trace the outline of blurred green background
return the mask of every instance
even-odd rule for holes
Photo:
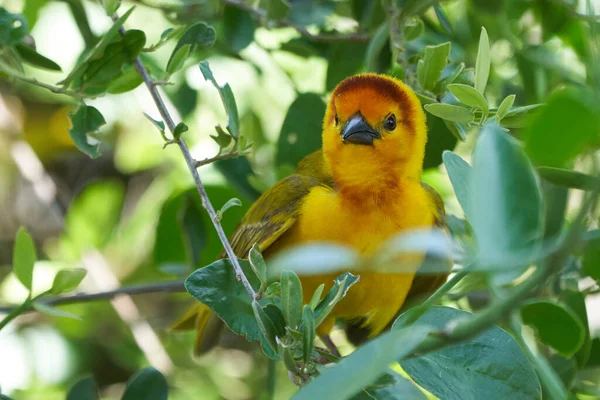
[[[100,110],[109,123],[103,128],[102,157],[92,160],[77,150],[70,139],[68,115],[75,105],[69,99],[30,85],[0,80],[0,303],[16,304],[27,295],[11,272],[13,240],[19,226],[26,226],[34,237],[41,260],[36,267],[33,290],[38,293],[49,287],[57,270],[69,266],[87,268],[88,275],[78,290],[92,292],[112,289],[118,286],[185,278],[194,268],[211,263],[222,248],[200,203],[182,157],[175,145],[162,149],[163,141],[143,113],[159,118],[145,86],[123,95],[113,95],[86,102]],[[291,1],[291,22],[315,32],[359,32],[366,40],[311,40],[290,27],[266,29],[247,12],[219,1],[142,1],[125,25],[145,31],[149,43],[156,43],[165,29],[181,23],[205,20],[217,29],[217,43],[213,49],[198,51],[182,71],[170,79],[173,84],[164,87],[170,111],[190,127],[186,137],[196,160],[214,156],[220,148],[211,138],[215,126],[227,120],[216,89],[203,78],[196,61],[207,58],[219,83],[229,82],[237,100],[243,135],[254,144],[248,157],[220,162],[200,169],[212,203],[219,208],[234,196],[242,200],[242,207],[231,208],[221,221],[229,234],[255,198],[277,180],[288,174],[299,159],[320,146],[320,126],[328,94],[342,78],[365,70],[366,59],[379,72],[394,73],[388,40],[376,58],[369,55],[369,41],[385,17],[380,1]],[[92,373],[106,398],[119,398],[130,375],[149,364],[168,375],[172,399],[258,399],[265,388],[268,364],[255,346],[224,337],[223,346],[199,360],[191,356],[193,334],[168,333],[167,328],[191,302],[190,295],[160,293],[67,306],[63,308],[81,317],[81,321],[49,317],[35,312],[21,317],[0,333],[0,388],[15,399],[63,399],[68,388],[80,378]],[[473,68],[481,26],[486,26],[491,40],[492,71],[486,97],[494,107],[508,94],[517,94],[515,106],[543,102],[548,94],[566,83],[583,84],[599,71],[586,70],[586,62],[594,50],[580,14],[586,14],[585,1],[532,0],[524,1],[453,0],[441,3],[450,21],[443,21],[431,7],[423,16],[425,33],[406,47],[407,58],[418,55],[426,45],[452,40],[451,62],[463,61]],[[25,14],[38,52],[52,58],[68,73],[82,52],[112,25],[96,1],[2,0],[7,11]],[[424,179],[443,195],[448,214],[462,215],[441,162],[441,151],[452,148],[468,160],[474,135],[459,143],[439,118],[428,116],[430,132]],[[173,42],[144,57],[146,64],[157,71],[164,68],[173,48]],[[600,300],[587,297],[592,335],[600,335]],[[279,365],[276,398],[287,398],[296,390]],[[42,81],[56,83],[66,74],[27,68],[26,72]],[[202,238],[190,249],[182,232]],[[81,10],[87,15],[89,30],[81,27]],[[577,193],[569,199],[571,210],[580,203]],[[464,70],[461,80],[472,81],[472,70]]]

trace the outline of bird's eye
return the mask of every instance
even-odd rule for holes
[[[384,128],[389,131],[391,131],[395,129],[396,127],[396,118],[394,114],[390,114],[386,120],[384,124]]]
[[[338,115],[336,114],[334,118],[335,125],[337,126],[339,122]]]

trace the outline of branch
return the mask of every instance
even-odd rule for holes
[[[111,299],[120,295],[136,295],[152,293],[172,293],[185,292],[184,280],[177,280],[175,281],[163,282],[155,284],[141,285],[120,288],[115,290],[89,294],[81,293],[69,296],[58,297],[39,300],[39,302],[49,306],[55,306],[69,304],[90,302],[100,300]],[[0,307],[0,313],[11,313],[17,309],[21,312],[28,312],[33,311],[32,303],[24,305],[16,306]]]
[[[234,151],[229,153],[202,160],[195,161],[195,167],[198,168],[202,166],[210,164],[214,162],[229,159],[235,158],[239,157],[243,155],[243,153],[236,151]]]
[[[227,255],[230,260],[236,274],[237,279],[241,281],[253,301],[257,298],[256,293],[245,275],[222,227],[216,212],[210,200],[196,168],[196,160],[192,157],[188,147],[184,139],[180,137],[179,139],[172,141],[178,145],[184,157],[189,170],[193,177],[198,192],[202,200],[202,204],[208,213]],[[135,60],[134,66],[136,70],[142,78],[153,99],[156,106],[163,120],[173,135],[176,125],[169,113],[156,86],[144,66],[139,56]],[[119,31],[121,35],[125,35],[126,31],[122,25]],[[113,15],[113,20],[118,19],[117,15]]]

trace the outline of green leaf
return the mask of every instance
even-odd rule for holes
[[[73,268],[71,269],[64,269],[59,271],[55,277],[53,283],[50,293],[55,294],[60,294],[68,292],[75,290],[87,274],[87,270],[80,268]]]
[[[442,120],[440,119],[445,125],[446,127],[452,134],[457,141],[459,140],[463,142],[466,142],[466,127],[462,124],[451,121],[446,120]],[[449,148],[446,150],[450,150],[454,148],[455,147],[453,146]]]
[[[584,332],[584,343],[574,356],[576,364],[579,368],[584,368],[589,360],[592,348],[592,341],[589,326],[588,312],[587,311],[586,302],[584,294],[575,290],[562,290],[559,296],[559,300],[575,313],[582,324]]]
[[[447,63],[451,48],[451,42],[447,42],[436,46],[429,46],[425,47],[423,58],[417,62],[417,77],[420,85],[424,90],[428,90],[430,91],[434,89],[436,82],[440,77]]]
[[[312,310],[316,310],[315,309],[321,299],[321,296],[324,290],[325,285],[322,282],[317,288],[313,294],[308,304],[311,308]]]
[[[167,71],[176,71],[181,67],[183,62],[181,59],[185,60],[187,53],[184,58],[185,51],[180,51],[181,47],[188,46],[189,50],[189,54],[193,53],[196,49],[209,47],[213,45],[216,39],[216,34],[214,29],[210,26],[203,22],[199,22],[189,27],[182,36],[176,45],[167,64]],[[179,68],[175,68],[172,64],[176,62],[181,64]],[[174,57],[178,54],[179,59],[176,61]]]
[[[252,269],[261,282],[261,284],[267,284],[267,267],[258,245],[256,242],[252,247],[249,252],[249,262]]]
[[[303,358],[304,364],[308,363],[312,354],[313,349],[314,345],[315,335],[315,320],[312,308],[308,305],[304,305],[302,312],[303,353]]]
[[[119,38],[119,29],[127,19],[133,11],[135,7],[132,7],[120,17],[102,37],[102,38],[94,48],[86,55],[63,81],[58,83],[66,87],[70,86],[72,82],[83,74],[91,61],[96,60],[101,60],[107,47],[117,39]]]
[[[78,320],[83,320],[80,316],[55,308],[39,302],[33,302],[33,308],[40,312],[48,315],[57,317],[73,319]]]
[[[540,249],[540,242],[544,229],[544,210],[540,187],[530,162],[523,150],[515,140],[496,123],[491,122],[484,125],[479,135],[475,150],[471,181],[470,219],[479,249],[479,258],[483,265],[494,267],[504,266],[504,268],[525,266],[536,257]]]
[[[470,202],[473,196],[471,192],[471,182],[472,170],[471,166],[458,155],[450,151],[445,151],[443,155],[443,160],[455,193],[458,200],[467,218],[470,219]]]
[[[32,286],[33,270],[37,257],[35,245],[32,238],[25,228],[20,227],[16,235],[13,251],[13,270],[16,276],[23,285],[31,292]]]
[[[239,128],[240,124],[237,106],[234,95],[228,83],[220,87],[215,79],[207,61],[202,61],[200,64],[200,69],[205,79],[210,81],[218,90],[226,112],[228,116],[227,130],[235,139],[239,139]]]
[[[545,180],[558,186],[583,190],[593,190],[600,187],[600,179],[596,177],[575,171],[560,168],[548,167],[538,167],[537,170],[540,176]]]
[[[0,46],[10,46],[15,45],[20,42],[28,34],[28,27],[26,19],[20,14],[12,14],[2,7],[0,7]]]
[[[192,45],[186,44],[173,51],[171,58],[170,58],[166,68],[166,71],[170,76],[178,71],[183,67],[191,52]]]
[[[293,271],[283,270],[281,273],[280,283],[281,281],[281,305],[286,322],[289,327],[295,329],[299,328],[302,317],[302,305],[303,299],[302,286],[299,278]]]
[[[425,149],[425,156],[423,162],[423,169],[436,168],[442,163],[442,155],[444,151],[454,149],[456,146],[459,134],[453,132],[454,127],[450,128],[450,124],[455,125],[455,123],[453,122],[443,120],[429,113],[425,113],[427,120],[428,138]]]
[[[165,126],[164,122],[160,120],[156,120],[149,116],[148,114],[144,113],[144,115],[159,131],[164,138],[165,130]]]
[[[465,68],[465,64],[461,62],[462,63],[453,63],[446,66],[442,72],[441,76],[437,82],[433,92],[441,95],[445,95],[448,85],[454,83]],[[435,102],[434,98],[431,102]]]
[[[381,378],[374,384],[364,390],[352,398],[352,400],[368,400],[372,399],[387,400],[428,400],[427,396],[411,381],[390,370],[390,372],[382,377],[387,378],[391,378],[391,383],[376,387],[372,387],[383,380]]]
[[[271,348],[274,353],[277,349],[277,342],[276,338],[277,336],[275,328],[271,320],[262,307],[258,301],[254,300],[252,303],[252,308],[257,322],[261,332],[263,336],[266,340],[268,344]]]
[[[241,207],[242,205],[242,201],[237,198],[232,198],[227,201],[217,213],[217,217],[219,220],[223,217],[222,216],[229,208],[234,207]]]
[[[280,20],[285,18],[288,14],[290,10],[290,5],[288,1],[284,0],[266,0],[266,4],[267,16],[268,20]]]
[[[548,100],[547,104],[542,110],[530,127],[525,139],[527,152],[535,163],[546,166],[562,167],[572,160],[579,154],[591,146],[599,142],[600,120],[597,111],[597,106],[591,94],[582,89],[572,87],[568,87],[554,93]]]
[[[105,10],[107,15],[109,16],[113,16],[117,11],[121,4],[121,0],[101,0],[102,5]]]
[[[272,297],[279,296],[281,292],[281,285],[279,281],[271,283],[266,289],[265,292],[265,296],[268,297]]]
[[[207,306],[218,315],[233,332],[243,336],[249,341],[261,340],[263,344],[263,349],[270,358],[275,357],[275,353],[267,351],[269,345],[263,335],[256,318],[251,299],[242,283],[238,280],[229,259],[222,259],[195,271],[185,281],[186,290],[194,297]],[[248,261],[239,259],[239,262],[245,275],[256,292],[260,288],[260,282],[253,272]]]
[[[289,347],[285,347],[278,343],[278,354],[280,358],[283,362],[287,370],[296,373],[298,368]]]
[[[173,135],[173,136],[175,140],[179,140],[179,139],[183,133],[188,131],[189,129],[187,125],[185,123],[181,122],[179,123],[178,123],[174,130]],[[226,210],[222,210],[223,212]]]
[[[290,106],[288,110],[281,129],[278,141],[276,160],[277,165],[289,164],[294,166],[307,155],[321,148],[322,119],[326,109],[326,105],[319,95],[312,93],[301,93]]]
[[[485,27],[482,27],[479,42],[478,55],[477,53],[475,72],[475,89],[483,94],[485,90],[488,81],[490,69],[490,49],[488,35]]]
[[[466,124],[472,122],[474,118],[474,114],[469,110],[459,106],[447,104],[435,103],[424,105],[425,110],[433,115],[443,119],[455,122],[464,123]]]
[[[381,72],[380,59],[385,47],[389,40],[389,24],[386,19],[379,27],[371,39],[367,47],[365,54],[365,68],[367,72]]]
[[[582,261],[582,271],[587,275],[599,282],[600,282],[600,238],[596,238],[587,242],[585,246]]]
[[[468,106],[478,108],[482,110],[484,117],[488,114],[489,110],[487,102],[483,95],[473,87],[461,84],[451,84],[447,86],[450,91],[459,101]]]
[[[373,340],[360,347],[348,356],[343,358],[339,363],[322,371],[320,375],[299,390],[291,399],[297,400],[330,399],[339,399],[350,398],[375,381],[386,372],[390,364],[403,358],[410,354],[420,345],[430,332],[429,327],[417,326],[385,333]]]
[[[99,149],[99,144],[97,140],[89,136],[89,134],[98,134],[100,127],[107,123],[101,113],[95,108],[91,106],[81,105],[74,114],[70,114],[71,128],[69,131],[69,135],[79,150],[92,158],[96,158],[100,156]]]
[[[451,24],[441,5],[438,3],[434,3],[433,6],[436,15],[441,26],[447,34],[452,35],[453,33],[453,29]]]
[[[124,72],[118,77],[110,82],[110,83],[107,87],[107,92],[113,94],[119,94],[131,91],[136,88],[143,83],[143,80],[139,73],[131,65],[129,68],[125,67]]]
[[[99,400],[99,395],[97,387],[95,381],[93,377],[88,377],[78,381],[76,384],[72,386],[67,395],[66,400]]]
[[[28,46],[21,43],[15,46],[16,51],[17,51],[23,60],[23,61],[32,65],[38,67],[54,71],[62,71],[60,66],[53,61],[36,52],[35,50]]]
[[[421,36],[424,31],[424,23],[419,17],[410,21],[408,21],[404,24],[403,31],[405,41],[409,41],[414,40]]]
[[[345,296],[350,287],[359,281],[359,276],[356,276],[349,272],[345,272],[334,280],[334,284],[325,297],[319,302],[314,311],[315,321],[315,326],[318,327],[325,319],[333,309],[336,304]]]
[[[152,367],[148,367],[141,370],[132,377],[128,382],[124,393],[120,400],[168,400],[168,385],[166,380],[162,373]]]
[[[512,107],[514,103],[516,97],[517,96],[513,94],[506,97],[501,103],[496,113],[496,118],[499,123],[507,114]]]
[[[485,399],[490,400],[519,399],[541,399],[541,389],[537,376],[520,347],[510,335],[495,325],[478,336],[424,355],[400,361],[403,370],[419,385],[439,398],[446,400]],[[425,327],[432,329],[444,329],[454,321],[465,318],[473,318],[471,313],[447,307],[432,307],[415,322],[412,328]],[[402,315],[393,325],[399,324],[403,317]],[[406,327],[399,330],[404,331]]]
[[[315,25],[318,27],[323,27],[327,19],[335,11],[335,3],[331,0],[316,0],[312,1],[290,1],[291,7],[289,18],[295,24],[302,26]]]
[[[213,164],[220,173],[226,178],[227,182],[241,194],[251,202],[255,200],[260,196],[261,192],[255,189],[250,183],[250,179],[256,176],[247,158],[243,156],[237,158],[218,161]]]
[[[233,52],[238,53],[249,45],[254,39],[254,33],[256,29],[256,24],[254,20],[248,12],[238,7],[228,6],[224,6],[223,21],[224,26],[223,33],[223,38]]]
[[[520,312],[524,323],[536,329],[537,335],[541,341],[554,349],[566,358],[573,356],[583,345],[585,338],[585,333],[583,325],[578,316],[571,310],[565,306],[553,302],[542,300],[530,300],[521,306]]]
[[[362,71],[364,60],[364,56],[366,49],[366,45],[359,43],[349,46],[345,43],[338,44],[334,44],[329,48],[327,59],[328,61],[326,79],[326,89],[328,92],[333,90],[337,84],[347,77],[357,74]]]

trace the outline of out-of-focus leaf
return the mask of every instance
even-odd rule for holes
[[[52,287],[49,293],[56,294],[60,294],[68,292],[75,290],[87,274],[87,270],[80,268],[73,268],[71,269],[63,269],[58,272],[54,279]]]
[[[166,72],[171,75],[179,71],[183,67],[191,52],[191,44],[185,44],[173,52],[170,58],[166,68]]]
[[[328,59],[328,63],[326,79],[326,90],[331,91],[344,79],[361,71],[363,64],[366,45],[361,43],[350,46],[346,44],[335,44],[331,46],[327,59]]]
[[[80,380],[74,385],[72,386],[67,395],[66,400],[99,400],[99,395],[97,387],[93,377],[89,377]]]
[[[486,100],[480,92],[470,86],[459,84],[451,84],[447,87],[457,99],[464,104],[469,106],[481,109],[485,117],[489,111],[488,105]]]
[[[289,19],[296,24],[303,26],[310,25],[315,25],[319,27],[324,26],[327,17],[333,13],[336,4],[331,0],[301,0],[291,2],[291,7],[289,15]]]
[[[27,22],[22,14],[14,14],[10,13],[4,8],[0,7],[0,46],[11,46],[20,42],[28,33],[28,27]]]
[[[216,39],[216,34],[214,29],[210,26],[203,22],[198,22],[187,29],[178,42],[175,47],[167,64],[167,70],[173,70],[175,67],[170,67],[175,56],[182,47],[189,46],[189,53],[193,53],[196,49],[209,47],[213,45]]]
[[[416,39],[423,34],[424,30],[424,25],[421,19],[418,18],[411,21],[407,21],[403,28],[404,30],[403,34],[406,41],[410,41]]]
[[[13,252],[13,270],[16,276],[19,280],[30,292],[32,288],[33,271],[37,256],[35,245],[32,238],[25,228],[21,227],[17,232]]]
[[[247,158],[245,157],[237,157],[239,158],[218,161],[213,164],[220,173],[227,179],[228,183],[248,200],[252,202],[260,196],[261,192],[257,191],[249,182],[248,178],[255,175]]]
[[[575,313],[581,322],[584,330],[584,343],[574,356],[574,358],[579,368],[584,368],[586,365],[590,356],[592,345],[592,341],[589,327],[589,323],[585,297],[581,292],[573,290],[563,290],[560,294],[559,298],[563,303],[567,305],[569,309]]]
[[[544,106],[543,104],[535,104],[527,106],[512,108],[502,120],[502,125],[507,128],[520,128],[528,126],[536,117],[540,113]]]
[[[290,3],[286,0],[262,0],[261,3],[266,3],[263,8],[267,10],[267,18],[270,20],[280,20],[286,17],[290,10]]]
[[[451,42],[447,42],[436,46],[429,46],[425,47],[423,58],[417,62],[417,76],[420,86],[425,90],[433,90],[437,81],[440,77],[447,63],[451,48]]]
[[[106,12],[107,16],[112,16],[117,11],[121,4],[121,0],[102,0],[101,3]]]
[[[301,282],[297,275],[293,271],[287,270],[282,271],[280,280],[281,284],[281,306],[287,325],[293,329],[298,329],[299,326],[302,319],[302,309],[303,295]]]
[[[542,178],[558,186],[584,190],[592,190],[600,187],[600,179],[586,174],[575,171],[560,168],[546,167],[538,167],[537,170]]]
[[[512,107],[513,104],[516,96],[514,95],[509,95],[503,100],[497,110],[496,114],[496,118],[499,123],[507,114]]]
[[[321,125],[323,116],[327,107],[319,95],[311,93],[303,93],[296,98],[288,110],[281,129],[278,142],[276,161],[278,165],[286,164],[295,165],[307,155],[321,148]]]
[[[33,302],[33,308],[40,312],[48,315],[57,317],[73,319],[78,320],[83,320],[80,316],[55,308],[39,302]]]
[[[292,399],[297,400],[310,400],[320,398],[327,399],[340,398],[350,398],[375,381],[387,370],[390,364],[405,357],[415,350],[420,343],[425,339],[430,331],[430,327],[418,326],[385,333],[375,339],[360,347],[349,356],[345,357],[337,364],[321,372],[319,376],[303,387]]]
[[[237,106],[234,95],[228,83],[222,86],[219,85],[214,77],[209,65],[205,60],[200,63],[200,69],[205,79],[210,81],[218,90],[226,112],[228,116],[228,120],[227,129],[234,138],[239,138],[239,128],[240,124]]]
[[[447,34],[452,35],[453,33],[453,29],[451,24],[441,5],[438,3],[434,3],[433,6],[436,15],[441,26]]]
[[[30,32],[33,29],[38,19],[39,13],[43,7],[47,4],[46,0],[25,0],[23,8],[21,13],[25,18],[28,23],[28,28]]]
[[[583,324],[577,315],[572,311],[563,305],[543,300],[534,300],[526,302],[521,308],[520,312],[524,323],[535,328],[539,339],[544,343],[552,347],[562,355],[567,358],[572,356],[580,349],[584,342],[585,338],[585,334]]]
[[[392,385],[376,388],[368,388],[351,398],[351,400],[369,400],[373,399],[386,400],[427,400],[428,398],[413,382],[395,373],[391,372],[389,376],[393,376],[396,382]]]
[[[330,243],[308,243],[289,247],[278,252],[269,258],[269,264],[268,273],[269,277],[274,279],[278,277],[282,270],[291,270],[301,276],[306,275],[326,274],[346,271],[356,267],[360,259],[358,253],[353,249],[346,246]]]
[[[470,223],[472,224],[479,249],[479,257],[483,265],[499,267],[518,266],[526,266],[540,251],[540,240],[544,231],[543,227],[544,217],[541,190],[530,162],[523,150],[516,141],[496,123],[487,123],[481,130],[474,154],[474,159],[471,177]],[[518,259],[523,264],[515,265]]]
[[[254,33],[256,29],[256,24],[254,20],[247,11],[241,9],[241,8],[230,6],[225,6],[224,9],[223,19],[224,27],[224,38],[230,49],[235,53],[237,53],[246,48],[254,39]]]
[[[54,71],[62,71],[60,66],[53,61],[36,52],[35,50],[28,46],[23,44],[18,44],[14,47],[25,62],[38,67]]]
[[[423,168],[425,169],[438,167],[442,161],[442,155],[445,151],[454,149],[457,142],[457,138],[448,127],[443,120],[426,112],[428,133],[428,139],[426,144],[424,161],[423,162]]]
[[[593,99],[590,94],[581,89],[569,87],[552,94],[546,105],[530,127],[526,139],[526,148],[533,161],[540,165],[556,167],[561,167],[571,160],[578,154],[593,144],[598,144],[600,137],[600,120]]]
[[[162,373],[152,367],[148,367],[141,370],[132,377],[128,382],[121,400],[168,400],[168,384]]]
[[[474,117],[473,112],[469,110],[459,106],[449,104],[435,103],[424,105],[425,110],[437,117],[450,121],[462,123],[469,123],[473,121]]]
[[[478,399],[498,400],[503,399],[518,399],[537,400],[541,399],[541,390],[539,381],[527,358],[515,340],[507,333],[495,325],[476,337],[421,356],[399,361],[401,366],[415,382],[439,398],[451,400]],[[425,326],[429,329],[442,329],[458,319],[473,318],[471,313],[447,307],[433,307],[420,317],[410,328]],[[401,330],[403,315],[393,325],[399,325]]]
[[[100,60],[103,56],[105,51],[110,44],[119,38],[119,29],[127,19],[133,11],[134,7],[132,7],[120,17],[102,37],[102,38],[98,43],[71,72],[64,80],[58,83],[66,87],[70,85],[74,80],[82,75],[91,61]]]
[[[195,271],[186,279],[185,286],[188,292],[194,297],[213,310],[227,325],[232,331],[245,337],[248,341],[261,340],[265,354],[272,358],[276,357],[276,353],[269,350],[270,346],[266,341],[257,322],[250,297],[242,283],[237,278],[232,265],[229,259],[222,259]],[[246,260],[239,260],[242,270],[256,292],[260,288],[260,283]]]
[[[72,127],[69,130],[69,134],[78,149],[92,158],[96,158],[100,156],[99,149],[99,144],[98,140],[89,136],[89,134],[98,134],[100,127],[107,123],[101,113],[95,108],[91,106],[83,105],[77,109],[75,113],[70,114],[70,118]]]
[[[582,262],[582,269],[585,274],[596,280],[600,282],[600,238],[595,238],[595,239],[588,241],[585,246],[584,251]]]
[[[458,155],[450,151],[445,151],[443,155],[443,160],[454,190],[456,196],[468,220],[470,213],[470,203],[472,196],[470,185],[471,185],[471,177],[472,173],[471,166]]]
[[[365,54],[365,67],[367,72],[380,72],[381,68],[380,63],[380,56],[389,40],[389,24],[387,21],[382,23],[373,36],[370,41],[367,47]]]
[[[190,87],[188,83],[184,80],[178,88],[174,92],[166,91],[170,99],[183,119],[187,118],[196,108],[198,98],[196,90]]]
[[[490,49],[488,35],[485,27],[482,27],[479,42],[479,47],[476,61],[475,74],[475,89],[483,94],[485,90],[487,83],[489,75],[490,69]]]

